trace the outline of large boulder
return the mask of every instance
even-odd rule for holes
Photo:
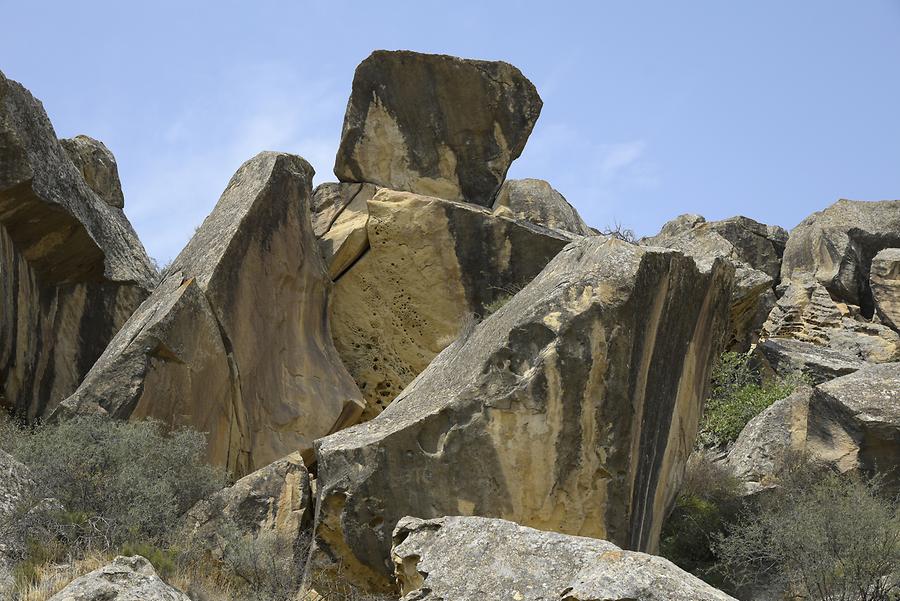
[[[48,601],[191,601],[187,595],[165,583],[157,574],[150,562],[143,557],[136,555],[131,557],[118,556],[109,564],[74,580],[59,592],[52,596]]]
[[[371,184],[326,183],[317,187],[313,194],[313,224],[314,232],[319,241],[319,247],[328,269],[329,276],[334,280],[338,279],[369,247],[367,228],[368,220],[368,202],[375,195],[377,188]]]
[[[392,568],[389,559],[391,531],[403,516],[483,515],[571,534],[601,537],[632,549],[653,550],[657,544],[662,521],[678,486],[693,443],[712,364],[720,352],[732,282],[731,267],[715,260],[705,272],[679,252],[645,248],[606,237],[582,237],[562,250],[533,281],[490,317],[459,336],[375,419],[317,441],[319,495],[314,558],[342,564],[354,579],[371,588],[385,587]]]
[[[891,248],[880,251],[872,260],[870,275],[870,282],[875,310],[882,322],[900,332],[900,248]]]
[[[594,231],[586,224],[576,210],[559,192],[552,188],[548,182],[538,179],[525,179],[521,180],[509,180],[503,183],[492,206],[494,212],[524,220],[553,229],[558,229],[585,236],[595,235]]]
[[[297,450],[310,452],[313,440],[355,421],[363,407],[362,397],[333,347],[327,316],[330,284],[308,216],[313,170],[305,160],[293,155],[265,152],[246,162],[233,177],[217,205],[167,271],[161,283],[116,336],[75,393],[63,403],[58,415],[76,412],[104,412],[119,418],[152,417],[210,432],[209,459],[242,475]]]
[[[444,517],[427,521],[414,518],[404,518],[395,530],[392,556],[403,601],[480,601],[486,599],[511,599],[517,601],[545,601],[551,599],[562,601],[630,600],[651,601],[736,601],[661,557],[623,550],[608,541],[566,535],[524,527],[509,521],[476,517]]]
[[[105,202],[111,206],[120,209],[124,207],[124,197],[119,177],[117,164],[114,156],[104,144],[100,141],[84,135],[79,135],[74,138],[60,140],[61,145],[83,177],[88,186]]]
[[[533,84],[515,67],[506,63],[462,59],[450,56],[379,50],[374,52],[356,68],[334,171],[341,182],[367,182],[393,189],[490,206],[512,161],[520,155],[540,113],[542,102]]]
[[[872,295],[869,286],[869,272],[872,259],[881,249],[900,246],[900,200],[868,202],[842,199],[827,208],[808,217],[792,230],[784,254],[781,273],[782,281],[793,280],[796,274],[811,274],[830,294],[836,301],[859,306],[866,317],[871,317],[873,310]]]
[[[769,373],[784,377],[797,373],[805,374],[811,384],[819,384],[838,377],[852,373],[867,364],[856,355],[803,341],[786,338],[770,338],[759,343],[755,349],[755,355],[766,368]]]
[[[106,203],[92,190],[61,145],[42,106],[23,86],[0,75],[0,406],[5,405],[31,419],[43,417],[74,390],[123,323],[147,296],[157,277],[151,263],[123,211]]]
[[[365,420],[375,416],[403,390],[437,355],[457,337],[464,322],[471,315],[484,316],[532,280],[575,235],[540,227],[525,221],[494,215],[487,208],[381,188],[354,216],[364,225],[368,249],[340,276],[335,285],[332,319],[335,346],[366,399]],[[341,215],[351,210],[351,202]]]

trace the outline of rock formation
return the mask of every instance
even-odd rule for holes
[[[334,280],[338,279],[369,247],[367,228],[368,220],[368,202],[375,195],[376,187],[371,184],[358,184],[326,183],[317,187],[313,195],[313,224],[314,232],[319,241],[320,250],[328,269],[329,276]]]
[[[514,67],[506,63],[481,61],[403,51],[375,51],[358,66],[354,77],[334,172],[341,182],[366,182],[389,188],[490,207],[512,161],[520,155],[540,113],[542,102],[534,86]]]
[[[760,358],[768,373],[785,377],[798,372],[805,375],[812,384],[819,384],[838,377],[852,373],[867,364],[855,355],[826,347],[822,347],[808,342],[785,338],[771,338],[759,343],[756,348],[756,356]]]
[[[403,518],[395,531],[392,557],[404,601],[480,601],[484,599],[513,599],[519,601],[542,601],[550,599],[565,601],[626,600],[655,601],[736,601],[731,597],[717,590],[663,558],[623,550],[607,541],[571,536],[524,527],[508,521],[475,517],[447,517],[430,520]]]
[[[459,514],[498,517],[549,530],[605,538],[633,549],[653,550],[693,443],[711,366],[720,351],[731,288],[731,270],[723,261],[715,261],[703,272],[686,256],[597,236],[582,238],[565,247],[536,278],[506,304],[447,348],[374,420],[318,440],[317,557],[341,561],[355,579],[369,587],[385,587],[391,568],[389,556],[392,529],[403,516],[436,517]]]
[[[143,557],[136,555],[132,557],[118,556],[109,564],[73,581],[62,590],[51,597],[49,601],[190,601],[188,596],[165,583],[157,574],[150,562]]]
[[[67,154],[81,174],[87,184],[104,202],[113,207],[120,209],[124,207],[124,198],[118,173],[118,167],[114,156],[102,142],[84,135],[80,135],[70,139],[61,139],[60,143]]]
[[[120,208],[107,204],[89,186],[60,143],[41,104],[24,87],[0,74],[0,403],[32,419],[47,415],[62,399],[71,394],[125,320],[146,297],[157,278],[146,253]]]
[[[547,181],[536,179],[525,179],[521,180],[509,180],[503,183],[492,206],[495,213],[527,221],[550,228],[561,230],[584,236],[595,235],[594,231],[584,222],[578,213],[559,192],[552,188]]]
[[[473,314],[484,316],[523,287],[575,236],[491,213],[486,208],[382,188],[352,217],[364,226],[368,249],[336,281],[332,317],[335,346],[366,399],[365,420],[375,416],[403,390],[459,333],[464,321]],[[356,199],[333,222],[339,224]]]
[[[884,324],[900,332],[900,248],[889,248],[881,251],[872,259],[870,277],[870,287],[872,291],[874,308],[878,316]]]
[[[4,451],[0,449],[0,596],[9,594],[8,590],[13,584],[12,569],[25,553],[26,541],[22,529],[19,525],[21,504],[34,491],[34,483],[31,473],[26,467]]]
[[[209,459],[241,475],[297,450],[310,450],[312,440],[354,422],[363,407],[361,396],[334,349],[327,318],[330,285],[309,220],[312,168],[301,157],[276,153],[262,153],[239,168],[214,209],[180,255],[173,261],[161,283],[122,328],[77,390],[64,404],[61,413],[102,411],[119,418],[153,417],[210,433]]]

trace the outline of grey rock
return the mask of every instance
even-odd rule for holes
[[[73,581],[59,592],[51,597],[50,601],[191,601],[187,595],[165,583],[156,573],[149,561],[143,557],[137,555],[130,557],[118,556],[109,564]]]
[[[547,227],[566,231],[585,236],[595,235],[594,231],[586,224],[573,206],[546,181],[537,179],[523,179],[521,180],[509,180],[503,183],[493,204],[494,213],[499,213]]]
[[[872,260],[870,275],[870,286],[872,291],[875,310],[883,323],[897,331],[900,331],[900,248],[891,248],[880,251]]]
[[[0,594],[11,594],[10,590],[13,584],[12,569],[25,553],[26,537],[20,525],[22,506],[35,489],[35,484],[27,467],[2,450],[0,450]]]
[[[705,272],[680,253],[594,236],[573,241],[510,301],[443,351],[376,419],[317,440],[318,478],[315,555],[341,562],[352,578],[371,588],[387,586],[391,532],[402,516],[483,515],[573,534],[603,537],[633,549],[653,550],[657,544],[662,521],[674,495],[694,439],[712,365],[721,349],[732,279],[731,267],[715,260]]]
[[[565,601],[735,601],[731,597],[717,590],[663,558],[636,552],[625,551],[607,541],[566,535],[527,528],[505,520],[470,517],[449,517],[427,520],[406,517],[399,523],[395,532],[392,557],[404,601],[480,601],[484,599],[512,599],[518,601],[544,601],[550,599]]]
[[[46,416],[62,399],[71,394],[125,320],[148,295],[157,277],[136,234],[120,209],[108,205],[88,185],[62,147],[42,106],[23,86],[0,75],[0,403],[32,419]]]
[[[513,66],[506,63],[462,59],[450,56],[379,50],[374,52],[357,67],[345,118],[340,146],[336,159],[334,173],[341,182],[367,182],[397,190],[490,206],[512,161],[520,155],[540,113],[542,102],[534,86]]]
[[[62,404],[56,415],[101,411],[118,418],[154,417],[171,424],[189,425],[209,434],[209,459],[239,474],[248,473],[296,450],[306,451],[310,459],[312,440],[355,421],[363,407],[362,397],[334,348],[327,319],[328,298],[331,286],[312,231],[309,207],[313,170],[305,160],[293,155],[265,152],[246,162],[233,177],[217,205],[167,271],[165,278],[122,328],[75,393]]]
[[[757,344],[756,350],[768,367],[775,373],[781,376],[787,376],[792,373],[797,372],[807,375],[811,384],[818,384],[854,372],[867,364],[856,355],[802,341],[791,339],[771,338]]]
[[[62,147],[80,172],[88,186],[105,202],[111,206],[120,209],[124,207],[124,197],[119,177],[117,164],[114,155],[102,142],[84,135],[79,135],[74,138],[60,140]]]

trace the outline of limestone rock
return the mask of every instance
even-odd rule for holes
[[[520,155],[540,113],[542,102],[534,86],[513,66],[506,63],[462,59],[450,56],[379,50],[374,52],[356,68],[334,170],[335,175],[343,182],[367,182],[393,189],[490,206],[512,161]]]
[[[403,518],[395,531],[392,557],[404,601],[480,601],[484,599],[513,599],[519,601],[543,601],[554,598],[563,601],[626,600],[655,601],[735,601],[731,597],[717,590],[663,558],[636,552],[625,551],[606,541],[572,536],[532,529],[504,520],[475,517],[444,517],[430,520]]]
[[[481,317],[526,285],[575,236],[494,214],[485,208],[381,188],[368,202],[367,237],[370,248],[336,282],[332,318],[335,346],[366,399],[365,420],[375,416],[458,335],[463,322],[473,313]]]
[[[550,228],[562,230],[585,236],[595,235],[594,231],[586,224],[573,206],[546,181],[537,179],[525,179],[521,180],[509,180],[503,183],[493,204],[493,212],[507,211],[510,216]]]
[[[872,259],[881,249],[900,246],[900,200],[870,202],[841,199],[829,207],[808,217],[792,230],[785,250],[781,274],[782,280],[793,280],[798,273],[811,274],[831,295],[836,301],[859,306],[866,317],[871,316],[873,308],[869,280],[869,270]]]
[[[580,238],[561,251],[533,281],[498,310],[443,351],[379,417],[317,441],[318,491],[316,556],[342,562],[354,578],[373,588],[384,585],[390,572],[389,554],[392,529],[403,516],[480,515],[514,520],[522,524],[574,534],[606,538],[633,549],[655,549],[662,520],[674,496],[694,440],[711,366],[720,351],[732,279],[731,268],[719,260],[701,272],[692,259],[677,252],[646,248],[598,236]]]
[[[267,151],[245,163],[234,176],[211,214],[172,264],[162,282],[116,336],[75,393],[64,402],[59,414],[101,410],[120,418],[156,417],[168,423],[188,425],[210,434],[210,460],[242,475],[297,450],[311,451],[311,441],[356,420],[363,406],[361,396],[334,349],[327,319],[330,286],[309,219],[311,167],[300,157]]]
[[[900,360],[900,335],[886,326],[862,318],[858,307],[834,301],[828,291],[809,274],[795,271],[762,328],[762,338],[791,338],[825,347],[872,362],[887,362]]]
[[[313,225],[315,234],[319,239],[319,246],[330,276],[334,281],[361,256],[369,247],[367,230],[368,216],[368,201],[375,195],[376,187],[370,184],[325,183],[317,187],[313,195]]]
[[[23,86],[0,75],[0,403],[30,418],[42,418],[74,390],[115,333],[148,294],[157,277],[136,234],[120,209],[110,206],[94,193],[63,149],[41,104]]]
[[[853,372],[864,366],[865,362],[856,355],[802,341],[790,339],[772,338],[759,343],[756,348],[757,355],[761,357],[768,368],[780,376],[786,376],[794,372],[805,374],[812,384],[819,384]]]
[[[80,135],[70,139],[60,139],[63,148],[83,177],[88,186],[105,202],[111,206],[120,209],[124,207],[124,198],[119,177],[117,164],[114,156],[102,142],[84,135]]]
[[[224,537],[229,528],[236,528],[241,535],[253,538],[261,548],[271,549],[280,560],[296,566],[299,573],[308,551],[309,537],[308,529],[312,521],[312,508],[309,475],[298,452],[266,466],[240,479],[233,485],[199,502],[186,513],[180,538],[186,548],[196,551],[201,549],[209,553],[212,558],[220,560],[224,556],[228,542]]]
[[[187,595],[165,583],[156,573],[149,561],[141,556],[136,555],[131,557],[118,556],[109,564],[75,580],[48,600],[50,601],[191,601]]]
[[[870,285],[872,292],[875,309],[882,322],[900,332],[900,248],[891,248],[880,251],[872,260],[870,276]]]

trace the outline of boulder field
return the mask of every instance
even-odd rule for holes
[[[804,373],[808,384],[753,419],[723,460],[754,491],[767,487],[779,454],[801,450],[844,471],[892,470],[900,453],[900,201],[839,201],[788,231],[741,216],[714,221],[686,213],[665,224],[658,234],[635,241],[598,233],[551,183],[536,179],[505,180],[511,164],[522,152],[543,106],[535,86],[512,64],[380,49],[361,62],[354,76],[334,168],[335,181],[313,186],[314,169],[299,155],[264,150],[239,167],[204,223],[163,273],[157,273],[128,220],[115,157],[103,143],[83,135],[59,141],[41,104],[23,86],[0,75],[0,407],[27,423],[90,414],[118,420],[152,419],[208,433],[207,461],[226,468],[237,480],[183,515],[178,539],[214,561],[223,558],[222,528],[237,527],[248,541],[275,540],[277,552],[314,594],[315,580],[330,573],[365,591],[422,600],[529,599],[732,599],[654,554],[695,441],[714,365],[724,349],[751,354],[764,376]],[[186,599],[139,557],[120,557],[57,592],[54,600]],[[27,469],[0,451],[0,522],[33,484]],[[23,542],[0,540],[0,588],[6,584]]]

